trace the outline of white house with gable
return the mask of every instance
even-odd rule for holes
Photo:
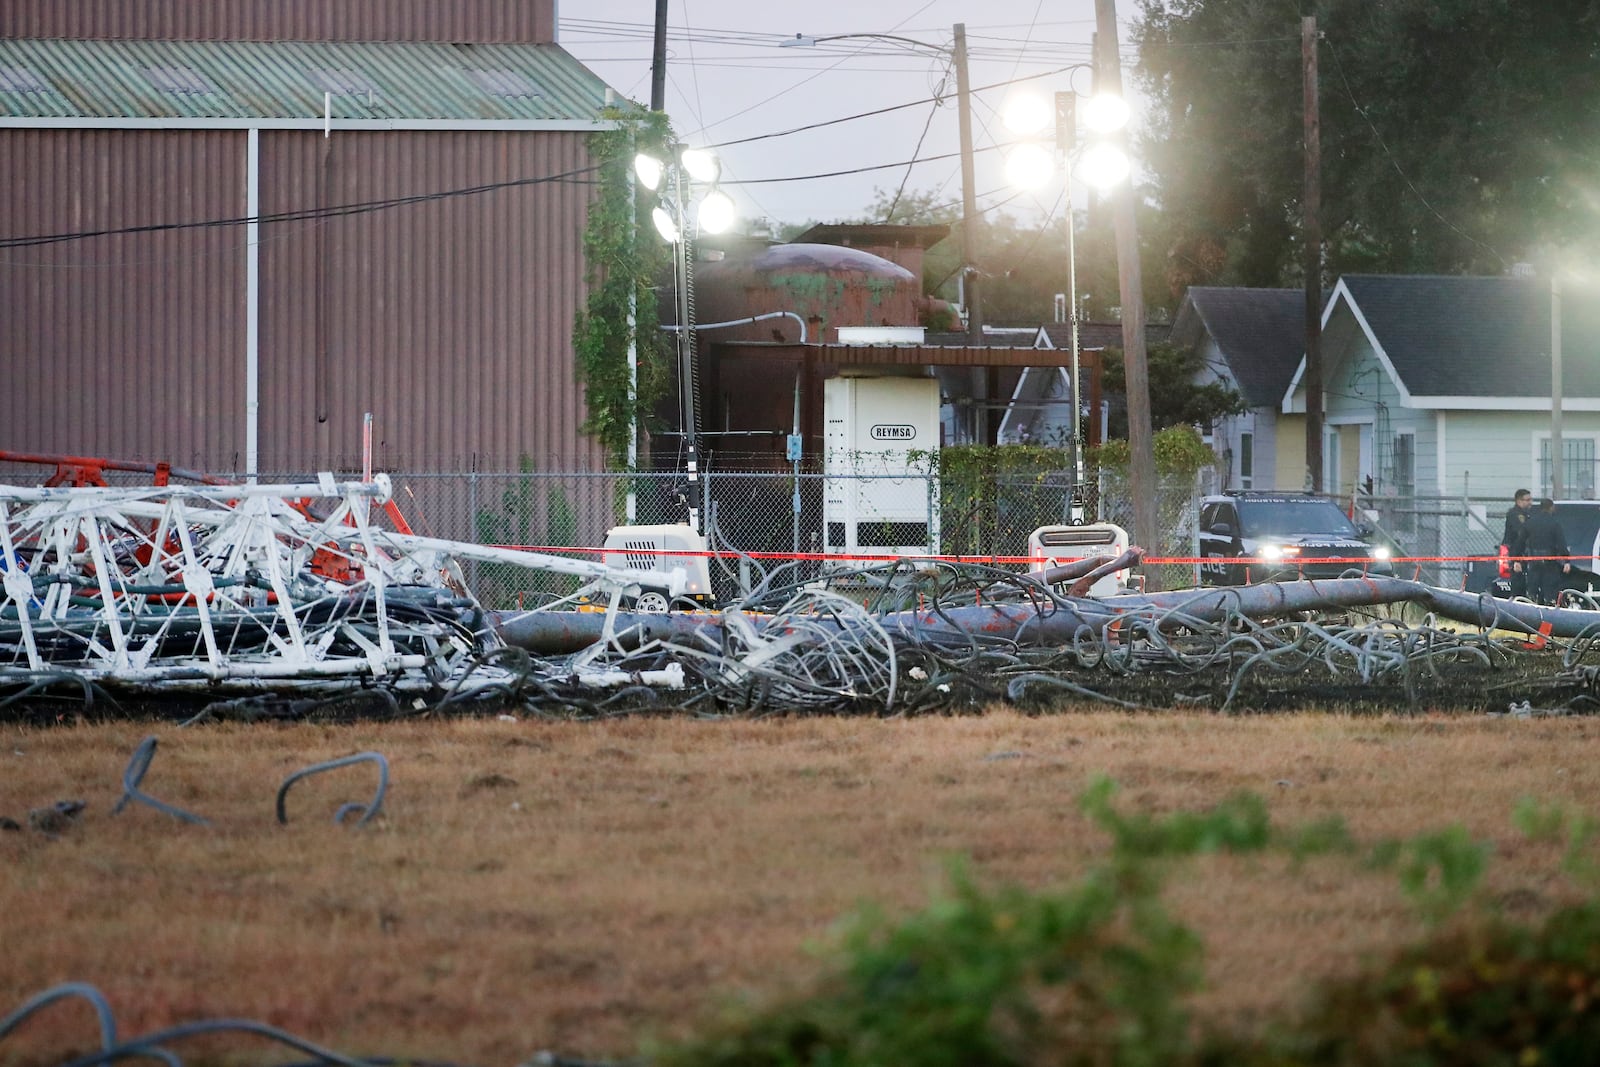
[[[1549,281],[1514,277],[1384,276],[1354,275],[1341,278],[1323,312],[1321,344],[1324,394],[1324,489],[1344,495],[1368,486],[1377,497],[1510,498],[1517,488],[1530,488],[1536,497],[1551,495],[1552,302]],[[1600,303],[1591,296],[1563,300],[1561,314],[1562,498],[1595,500],[1600,482]],[[1303,357],[1281,401],[1285,415],[1306,412]]]

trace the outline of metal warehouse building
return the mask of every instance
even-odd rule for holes
[[[579,430],[585,406],[573,369],[571,332],[586,289],[582,237],[590,195],[588,137],[604,126],[605,85],[555,43],[555,0],[7,0],[0,24],[0,449],[117,456],[225,473],[283,473],[358,466],[363,413],[373,413],[379,465],[415,471],[515,467],[522,456],[544,469],[599,468],[602,454]]]

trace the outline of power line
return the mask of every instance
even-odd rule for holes
[[[592,183],[586,176],[596,173],[598,164],[553,175],[521,178],[400,197],[250,216],[36,235],[0,239],[0,249],[32,247],[91,238],[165,232],[213,227],[230,227],[254,222],[265,224],[335,218],[370,213],[391,208],[474,195],[506,189],[565,181]],[[752,185],[817,180],[902,167],[960,157],[958,152],[816,174],[726,181],[727,185]],[[717,148],[785,136],[931,103],[937,104],[942,98],[935,96],[771,133],[714,144]],[[1066,67],[978,87],[976,93],[1073,69]],[[1003,146],[996,144],[980,152]]]
[[[1029,37],[1020,38],[969,32],[969,41],[991,41],[995,46],[971,49],[971,57],[1024,59],[1030,55],[1054,52],[1073,55],[1085,55],[1091,46],[1083,42],[1032,39],[1032,32],[1042,26],[1078,24],[1063,22],[1036,23],[1028,25]],[[623,44],[653,40],[653,26],[647,24],[601,20],[563,19],[564,43],[596,44],[612,40]],[[684,26],[667,30],[667,39],[699,44],[760,48],[765,51],[793,39],[787,35],[758,31],[725,30]],[[820,41],[810,48],[816,53],[850,56],[862,55],[903,56],[907,47],[879,39],[864,38],[865,43],[855,47]],[[1130,46],[1123,51],[1130,56],[1137,52]],[[1011,24],[993,27],[1001,29],[1011,28]],[[593,36],[573,37],[579,33]]]
[[[1483,249],[1495,257],[1504,269],[1506,261],[1499,251],[1485,242],[1467,233],[1440,213],[1422,193],[1402,168],[1367,112],[1355,98],[1339,57],[1337,47],[1329,40],[1329,51],[1332,56],[1342,84],[1355,112],[1365,121],[1386,157],[1397,174],[1426,210],[1452,231],[1465,240]]]
[[[402,206],[481,194],[511,188],[569,181],[581,181],[585,184],[593,184],[583,178],[601,169],[597,164],[553,175],[520,178],[423,194],[257,215],[174,223],[165,223],[7,238],[0,238],[0,248],[31,247],[97,237],[117,236],[209,228],[222,228],[254,223],[266,224],[313,220],[365,214]]]
[[[807,175],[770,178],[748,179],[723,184],[736,185],[767,184],[824,179],[898,168],[915,164],[960,158],[961,154],[959,151],[904,161],[872,165]],[[976,152],[987,152],[1010,146],[1011,142],[1003,144],[996,144],[975,149]]]
[[[719,148],[742,144],[804,132],[862,118],[871,117],[919,106],[930,102],[939,103],[943,96],[935,96],[884,107],[839,118],[821,121],[770,133],[757,135],[715,143],[708,147]],[[1070,71],[1081,64],[1073,64],[1034,74],[1030,74],[973,88],[970,92],[979,93]]]
[[[885,213],[883,222],[888,223],[892,221],[894,212],[905,190],[913,167],[919,156],[927,135],[931,127],[933,117],[937,112],[938,108],[935,102],[935,106],[929,109],[928,116],[914,149],[912,163],[907,164],[905,173],[902,177],[900,184]]]
[[[505,189],[567,181],[591,182],[582,177],[601,169],[596,165],[554,175],[515,179],[423,194],[260,215],[69,232],[0,239],[0,249],[32,247],[100,237],[119,236],[238,226],[250,223],[267,224],[318,220],[366,214],[403,206],[483,194]],[[821,173],[769,178],[724,180],[723,185],[743,186],[817,180],[912,166],[917,164],[960,158],[957,152]],[[996,150],[1007,145],[997,144],[978,149],[984,152]]]

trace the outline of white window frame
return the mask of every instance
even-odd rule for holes
[[[1549,495],[1550,485],[1544,481],[1541,467],[1542,455],[1547,449],[1551,435],[1548,430],[1533,432],[1531,450],[1531,477],[1530,484],[1538,487],[1535,491],[1536,498]],[[1600,432],[1588,431],[1568,431],[1563,429],[1562,438],[1564,452],[1568,441],[1587,440],[1594,444],[1594,464],[1596,468],[1591,477],[1594,487],[1595,498],[1600,498]],[[1572,496],[1572,486],[1563,486],[1563,499],[1585,499]]]
[[[1243,431],[1239,434],[1238,469],[1238,486],[1242,489],[1253,489],[1255,458],[1255,446],[1254,435],[1253,431]]]

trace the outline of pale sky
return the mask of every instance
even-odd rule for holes
[[[666,108],[681,139],[694,146],[719,146],[726,179],[747,182],[726,186],[746,218],[767,217],[784,223],[863,215],[876,188],[933,191],[954,204],[961,198],[955,76],[946,55],[877,38],[851,38],[805,47],[778,47],[784,38],[841,34],[891,34],[949,49],[954,23],[964,23],[968,39],[978,206],[1036,218],[1061,211],[1062,183],[1059,177],[1038,192],[1019,194],[1006,183],[1001,152],[984,149],[1016,137],[999,120],[1009,89],[978,90],[988,85],[1044,74],[1023,84],[1049,100],[1057,90],[1090,91],[1089,71],[1049,73],[1088,60],[1095,27],[1095,0],[815,0],[777,5],[753,0],[670,0]],[[625,96],[648,105],[655,0],[561,0],[558,38],[563,46]],[[944,94],[942,106],[926,102],[877,116],[739,144],[729,143],[932,97]],[[914,160],[926,160],[909,169],[902,165],[849,176],[770,182],[759,179],[790,178]],[[1134,0],[1118,0],[1125,82]]]

